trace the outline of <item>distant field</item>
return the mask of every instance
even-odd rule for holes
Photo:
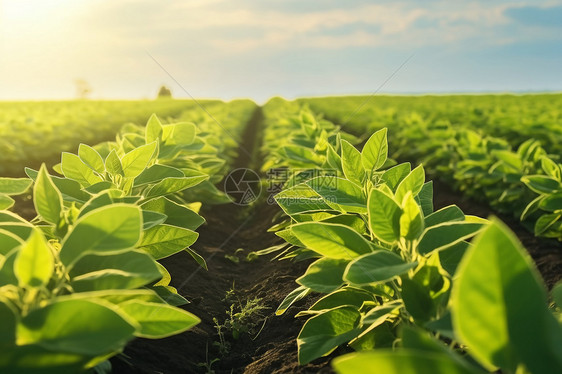
[[[40,161],[52,163],[60,156],[60,152],[74,150],[79,143],[93,144],[113,138],[123,124],[130,123],[144,125],[153,112],[165,119],[177,117],[182,113],[197,107],[194,101],[186,100],[158,99],[158,100],[120,101],[68,101],[0,102],[0,175],[22,175],[24,166],[36,165]],[[207,106],[220,104],[220,101],[201,101]]]
[[[382,95],[368,96],[354,96],[307,98],[297,100],[298,102],[309,105],[313,111],[355,133],[369,132],[386,126],[391,130],[418,126],[425,127],[429,126],[471,129],[489,135],[502,137],[515,147],[531,137],[537,139],[548,151],[560,153],[562,149],[562,94],[531,94],[527,95],[495,94],[493,95],[423,95],[409,96],[405,95],[387,96]]]

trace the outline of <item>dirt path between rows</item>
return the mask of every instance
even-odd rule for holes
[[[295,279],[304,273],[309,262],[294,262],[272,260],[273,255],[263,256],[249,262],[245,260],[247,254],[282,242],[273,234],[267,232],[279,210],[277,206],[269,205],[262,198],[260,203],[245,207],[233,204],[207,207],[201,212],[208,222],[199,229],[200,236],[193,248],[205,258],[209,267],[208,272],[197,266],[188,253],[182,252],[162,261],[172,275],[172,285],[177,287],[179,293],[191,302],[183,308],[201,317],[201,323],[192,330],[169,338],[158,340],[138,339],[129,344],[122,355],[111,359],[115,373],[324,373],[333,373],[328,363],[332,357],[345,352],[346,348],[340,348],[330,357],[319,359],[304,367],[298,366],[296,338],[305,320],[294,318],[295,314],[308,308],[320,295],[311,296],[297,303],[282,316],[274,316],[275,310],[284,297],[296,287]],[[549,288],[562,278],[562,246],[558,242],[534,237],[518,223],[508,217],[500,216],[516,233],[534,259]],[[225,342],[230,346],[229,352],[221,354],[218,344],[221,340],[217,332],[214,319],[223,324],[231,305],[237,307],[257,298],[264,309],[251,319],[262,331],[242,335],[236,340],[229,331],[224,333]],[[233,164],[233,169],[260,165],[258,151],[261,140],[262,113],[259,108],[246,128],[244,138],[238,158]],[[441,183],[435,183],[435,210],[447,205],[456,204],[468,214],[488,217],[494,213],[488,206],[468,200]]]
[[[274,255],[262,256],[250,262],[245,260],[247,254],[282,242],[277,236],[267,232],[280,208],[260,199],[259,203],[249,206],[240,206],[233,204],[205,207],[201,213],[208,222],[198,230],[200,237],[192,247],[207,260],[208,272],[199,267],[187,253],[182,252],[161,261],[172,275],[172,285],[177,288],[179,293],[191,302],[183,308],[202,318],[201,323],[191,330],[175,336],[159,340],[137,339],[129,344],[122,355],[111,359],[114,373],[292,373],[332,373],[328,363],[329,359],[320,359],[309,365],[302,367],[298,366],[296,338],[305,320],[293,318],[295,314],[308,308],[318,297],[311,297],[298,303],[282,316],[275,316],[274,312],[283,298],[297,286],[294,280],[305,272],[309,262],[294,263],[287,261],[271,260]],[[253,318],[258,330],[251,335],[243,334],[235,340],[230,332],[223,333],[230,350],[227,354],[221,354],[217,345],[220,341],[215,325],[214,317],[222,324],[227,317],[227,312],[234,303],[235,310],[247,302],[257,298],[264,309]],[[246,128],[238,158],[233,162],[233,169],[259,165],[258,151],[261,135],[262,114],[259,108]]]

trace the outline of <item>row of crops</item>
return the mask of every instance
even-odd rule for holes
[[[263,114],[259,137],[263,140],[254,160],[264,177],[272,170],[284,170],[281,187],[272,198],[280,208],[270,230],[282,243],[257,253],[281,261],[306,262],[308,267],[274,313],[281,316],[302,299],[314,300],[310,307],[296,315],[303,327],[296,339],[299,363],[305,365],[325,355],[336,355],[331,364],[338,373],[376,372],[387,373],[552,373],[562,371],[562,284],[556,286],[549,292],[533,262],[512,231],[498,219],[466,215],[456,204],[434,210],[434,185],[427,175],[440,177],[470,196],[483,197],[498,211],[516,214],[538,235],[561,239],[562,184],[556,126],[562,118],[554,109],[561,99],[559,95],[528,97],[465,97],[463,104],[452,98],[383,98],[375,104],[362,105],[366,98],[331,98],[288,101],[275,97],[260,109],[249,100],[205,103],[206,111],[183,105],[165,121],[153,114],[145,125],[125,124],[113,140],[80,145],[76,153],[63,152],[51,173],[45,165],[25,169],[26,178],[0,178],[0,312],[3,322],[0,331],[0,366],[3,372],[74,372],[91,369],[109,371],[107,359],[118,353],[135,337],[158,339],[187,331],[201,320],[181,307],[187,302],[170,284],[171,275],[159,261],[185,250],[204,269],[207,255],[190,249],[205,218],[199,214],[201,206],[231,202],[217,185],[229,172],[242,151],[243,134],[259,109]],[[37,217],[28,221],[19,215],[13,197],[31,193]],[[69,139],[68,149],[76,149],[76,140]]]
[[[431,175],[454,186],[468,196],[488,203],[498,212],[512,214],[537,235],[562,240],[562,183],[560,157],[562,150],[562,95],[491,95],[487,96],[414,97],[359,97],[316,99],[302,100],[311,108],[356,134],[368,133],[389,125],[392,131],[391,152],[394,158],[405,160],[413,160],[423,164]]]
[[[0,313],[2,318],[0,366],[5,373],[77,372],[90,368],[103,370],[108,358],[122,351],[126,344],[136,337],[159,339],[185,331],[200,322],[198,317],[180,308],[188,302],[170,284],[171,274],[157,261],[186,250],[200,266],[206,268],[205,258],[189,248],[198,238],[196,230],[206,220],[198,214],[201,204],[230,199],[210,183],[211,189],[203,184],[222,179],[236,151],[233,143],[221,142],[227,132],[240,136],[244,124],[255,109],[251,101],[236,101],[221,105],[221,110],[214,113],[223,123],[212,125],[218,119],[200,118],[200,128],[187,121],[164,124],[153,114],[144,126],[125,124],[115,139],[91,146],[81,143],[77,153],[63,152],[51,175],[44,164],[37,170],[25,168],[28,178],[0,178],[1,207],[0,218]],[[31,191],[37,217],[29,221],[9,210],[14,204],[13,196],[24,194]],[[181,114],[182,119],[191,119],[187,114]]]
[[[235,101],[226,105],[228,109],[223,110],[224,102],[209,100],[202,100],[197,103],[191,100],[160,99],[141,101],[83,101],[31,102],[0,102],[0,150],[0,175],[22,176],[23,168],[27,166],[38,166],[43,162],[50,164],[57,163],[61,152],[74,150],[78,143],[93,144],[113,139],[123,124],[143,125],[153,112],[163,119],[174,118],[183,121],[214,123],[218,120],[230,127],[228,117],[237,118],[237,111],[245,110],[244,106],[256,106],[252,102],[245,100]],[[221,117],[214,120],[199,108],[200,104],[210,112]],[[231,135],[237,135],[235,130]]]
[[[412,168],[411,163],[399,163],[388,158],[387,128],[380,129],[369,137],[360,152],[349,140],[350,136],[329,121],[316,119],[311,112],[280,100],[269,103],[265,113],[271,115],[270,139],[279,139],[269,154],[274,164],[285,164],[298,170],[275,198],[284,213],[284,219],[271,229],[288,243],[282,249],[281,259],[314,259],[304,274],[296,280],[298,286],[280,305],[276,314],[283,314],[290,305],[311,293],[326,294],[306,311],[296,316],[307,319],[297,339],[300,363],[305,364],[331,352],[341,345],[347,345],[359,352],[336,358],[332,363],[338,373],[374,372],[395,373],[476,373],[500,369],[506,373],[524,372],[543,373],[559,371],[562,367],[560,314],[550,310],[546,289],[531,260],[510,230],[500,221],[465,215],[455,204],[433,212],[433,183],[426,180],[423,165]],[[553,292],[556,304],[562,305],[560,284]],[[287,139],[274,134],[291,134]],[[527,177],[528,184],[539,177]],[[283,123],[273,117],[286,119]]]

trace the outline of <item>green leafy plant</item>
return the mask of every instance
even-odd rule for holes
[[[277,310],[280,315],[292,303],[310,292],[328,293],[307,311],[297,315],[309,317],[297,339],[300,363],[304,364],[333,351],[337,346],[346,343],[359,350],[392,345],[396,335],[396,327],[403,323],[431,324],[446,317],[452,276],[460,258],[468,246],[467,240],[480,231],[487,221],[471,216],[465,216],[459,208],[453,205],[434,212],[432,201],[432,183],[425,181],[425,174],[421,165],[413,169],[406,163],[382,170],[387,161],[387,134],[385,128],[371,135],[361,152],[344,141],[340,144],[342,177],[320,176],[288,188],[276,195],[277,203],[291,219],[291,223],[276,233],[295,247],[286,257],[318,258],[298,280],[300,287],[290,294]]]
[[[261,298],[255,298],[247,300],[244,304],[238,297],[237,300],[231,303],[226,313],[227,317],[222,324],[217,317],[213,318],[219,339],[215,344],[219,349],[220,354],[224,356],[229,353],[231,346],[230,342],[226,339],[226,333],[230,333],[234,340],[238,340],[243,335],[253,335],[258,333],[257,328],[263,316],[262,312],[268,308],[263,305]],[[225,300],[229,300],[233,298],[234,294],[234,288],[227,293]]]
[[[500,370],[505,373],[554,373],[562,370],[562,328],[559,318],[548,307],[546,289],[531,260],[515,237],[504,224],[496,220],[476,238],[463,258],[456,274],[451,300],[452,338],[467,348],[464,357],[436,341],[435,337],[410,328],[403,330],[399,349],[356,353],[343,356],[334,360],[333,365],[338,373],[355,373],[358,368],[362,370],[380,370],[386,373],[477,373]],[[559,292],[560,284],[553,291],[554,302],[561,303]],[[467,358],[467,353],[474,361]]]
[[[0,261],[0,312],[3,316],[0,367],[16,372],[29,372],[76,371],[94,366],[122,350],[126,343],[136,337],[161,338],[187,330],[200,321],[196,316],[168,304],[154,290],[145,287],[162,280],[161,266],[140,247],[143,223],[141,209],[135,205],[120,203],[92,210],[77,219],[61,240],[46,238],[40,226],[35,226],[9,211],[0,211],[0,233],[2,245]],[[36,184],[35,200],[39,206],[48,205]]]
[[[95,147],[80,145],[78,155],[63,153],[61,165],[55,167],[64,177],[51,176],[44,165],[37,171],[26,169],[31,179],[0,178],[0,190],[5,196],[23,194],[33,183],[33,200],[37,216],[30,222],[7,210],[0,211],[0,233],[2,240],[0,255],[0,308],[5,319],[0,366],[21,372],[77,371],[93,367],[122,350],[126,343],[136,337],[157,339],[185,331],[199,322],[197,317],[176,307],[187,302],[170,284],[170,273],[156,261],[185,249],[204,267],[204,259],[189,248],[198,237],[195,231],[204,221],[180,193],[209,178],[190,147],[197,139],[194,124],[162,125],[154,115],[149,121],[143,137],[125,136],[114,143],[103,143]],[[12,201],[6,199],[3,208],[12,207]]]
[[[552,237],[562,241],[562,165],[558,164],[544,155],[541,159],[541,165],[544,175],[525,175],[520,180],[527,186],[529,190],[539,195],[528,204],[521,216],[522,220],[536,212],[540,212],[539,216],[536,220],[534,227],[535,234],[547,237]]]

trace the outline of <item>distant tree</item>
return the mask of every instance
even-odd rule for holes
[[[172,96],[171,90],[166,86],[164,85],[162,85],[159,90],[157,98],[171,98]]]
[[[90,84],[86,81],[82,79],[77,79],[75,80],[76,92],[76,97],[79,99],[88,99],[92,91]]]

